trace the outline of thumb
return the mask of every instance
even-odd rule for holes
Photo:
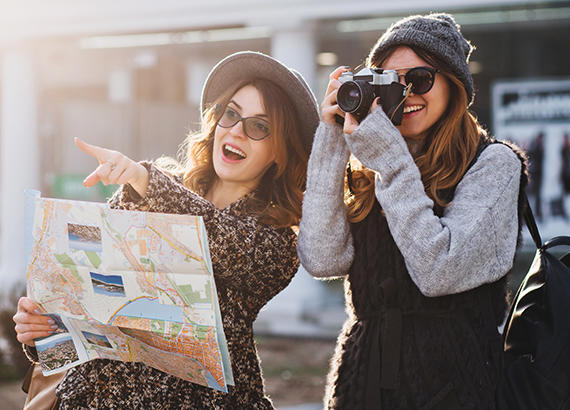
[[[375,111],[379,106],[380,108],[381,104],[380,97],[376,98],[375,98],[371,105],[370,112],[371,112]]]

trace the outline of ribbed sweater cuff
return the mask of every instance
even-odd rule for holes
[[[339,126],[321,122],[315,133],[315,137],[308,166],[307,185],[307,190],[314,192],[323,193],[329,196],[332,188],[344,190],[344,179],[345,169],[349,155],[349,151],[343,136],[342,128]],[[324,185],[323,181],[328,181]]]

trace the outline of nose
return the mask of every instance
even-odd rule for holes
[[[239,120],[230,130],[230,134],[235,137],[246,137],[246,135],[243,128],[243,121]]]

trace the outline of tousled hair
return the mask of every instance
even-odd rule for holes
[[[216,105],[226,106],[234,95],[242,88],[249,85],[254,87],[259,91],[270,125],[270,136],[272,143],[272,149],[275,154],[275,163],[269,167],[262,177],[254,193],[247,202],[247,211],[258,216],[261,223],[280,228],[298,225],[301,215],[302,196],[305,188],[307,163],[309,154],[307,146],[303,142],[292,101],[279,86],[269,80],[254,78],[239,83],[229,89],[213,102],[212,106],[208,107],[202,115],[201,129],[198,133],[189,134],[178,150],[178,161],[171,158],[160,158],[157,165],[174,175],[182,176],[185,187],[203,196],[207,193],[214,183],[216,176],[213,163],[213,154],[214,136],[219,118],[215,110]]]
[[[487,134],[476,118],[468,109],[468,101],[467,94],[462,82],[453,74],[447,64],[417,47],[409,46],[418,56],[439,70],[440,74],[446,77],[450,87],[450,97],[447,108],[441,118],[428,130],[423,152],[414,159],[420,173],[426,194],[433,200],[436,206],[443,208],[447,206],[451,199],[445,195],[445,191],[456,186],[467,170],[476,153],[481,136]],[[374,183],[375,173],[361,165],[358,161],[352,158],[351,165],[353,169],[350,188],[345,189],[345,198],[348,209],[348,217],[350,222],[358,222],[364,219],[372,209],[375,200],[374,189]],[[392,53],[398,46],[394,46],[381,53],[376,53],[372,50],[365,64],[370,67],[379,67]]]

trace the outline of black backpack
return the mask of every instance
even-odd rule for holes
[[[523,195],[526,207],[524,217],[537,249],[534,260],[528,272],[523,280],[511,305],[503,336],[505,353],[502,379],[497,391],[497,407],[501,410],[544,410],[548,409],[565,410],[570,408],[570,253],[558,259],[548,251],[557,246],[570,246],[570,236],[559,236],[543,244],[526,196]]]

